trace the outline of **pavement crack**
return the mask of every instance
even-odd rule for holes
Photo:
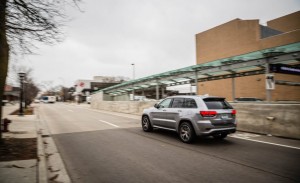
[[[17,168],[24,169],[26,167],[19,166],[14,164],[12,165],[7,165],[3,167],[5,168]]]
[[[56,174],[48,179],[51,181],[53,181],[58,178],[59,174]]]

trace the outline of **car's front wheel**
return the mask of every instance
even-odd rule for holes
[[[185,143],[191,143],[195,138],[195,133],[193,127],[190,123],[186,122],[184,122],[180,124],[179,129],[179,136],[182,142],[183,141]]]
[[[145,132],[149,132],[153,130],[153,128],[152,127],[148,116],[143,116],[142,119],[142,127]]]

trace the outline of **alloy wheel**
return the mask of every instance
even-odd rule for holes
[[[190,140],[191,136],[191,130],[189,126],[187,125],[182,125],[180,131],[180,135],[182,140],[186,142],[188,142]]]
[[[147,132],[152,131],[152,127],[149,119],[147,116],[143,116],[142,121],[142,126],[143,130]]]

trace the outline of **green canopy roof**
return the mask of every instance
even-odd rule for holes
[[[232,57],[215,60],[207,63],[200,64],[194,65],[157,74],[124,82],[123,83],[99,90],[106,93],[119,93],[127,91],[131,91],[134,89],[139,89],[146,88],[160,84],[168,85],[184,81],[193,80],[196,78],[195,73],[197,72],[198,76],[197,80],[203,78],[209,79],[217,76],[221,76],[231,75],[234,73],[241,73],[250,72],[255,74],[254,70],[264,70],[264,67],[267,62],[272,63],[277,63],[292,64],[299,63],[300,42],[291,44],[262,50]],[[257,72],[257,74],[261,74],[263,72]],[[216,78],[219,79],[223,79],[220,77]],[[274,58],[271,60],[268,58]]]

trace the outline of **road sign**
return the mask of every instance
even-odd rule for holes
[[[274,90],[275,88],[275,82],[274,75],[272,74],[266,74],[266,89],[269,90]]]
[[[271,64],[270,67],[270,71],[273,72],[287,74],[300,75],[300,67],[297,65],[294,66],[282,64]]]

